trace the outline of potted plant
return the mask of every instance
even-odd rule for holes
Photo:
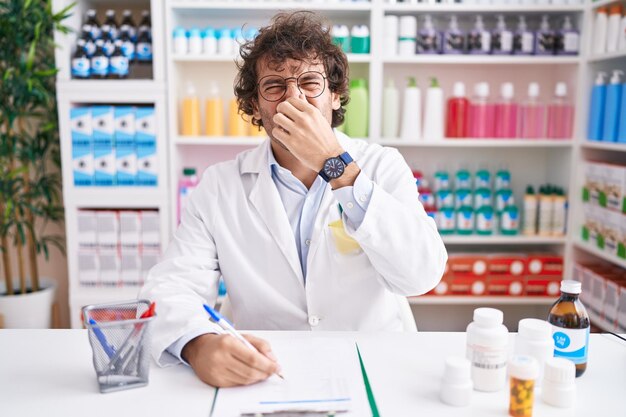
[[[56,14],[52,12],[52,0],[6,0],[0,3],[0,76],[0,184],[0,277],[0,311],[5,327],[49,327],[55,287],[54,282],[39,278],[37,257],[42,253],[48,260],[49,246],[56,246],[63,252],[64,238],[46,233],[46,225],[63,222],[63,210],[61,198],[60,149],[56,110],[54,50],[53,31],[58,30],[66,33],[70,30],[60,24],[68,16],[73,4]]]

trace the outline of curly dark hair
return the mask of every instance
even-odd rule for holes
[[[257,37],[243,44],[240,49],[241,62],[237,64],[239,71],[236,80],[234,90],[240,110],[249,116],[253,115],[254,104],[258,102],[257,73],[257,63],[261,60],[265,60],[271,68],[278,68],[288,59],[292,59],[311,62],[319,60],[323,63],[329,85],[330,91],[340,95],[340,109],[333,110],[331,127],[340,126],[344,122],[345,106],[349,101],[348,78],[349,69],[347,59],[341,48],[333,43],[329,30],[318,15],[309,11],[298,11],[289,13],[283,12],[274,16],[269,26],[261,28]],[[262,126],[262,120],[252,117],[252,123],[257,126]]]

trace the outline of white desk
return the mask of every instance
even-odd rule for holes
[[[167,417],[173,416],[208,417],[214,395],[214,389],[200,382],[189,368],[181,366],[166,368],[151,367],[150,384],[146,387],[108,394],[99,393],[86,330],[0,330],[0,416],[115,417],[126,416]],[[339,337],[352,339],[358,343],[381,416],[385,417],[434,416],[507,416],[508,399],[506,390],[491,394],[474,392],[471,407],[458,409],[447,406],[438,401],[438,391],[445,357],[452,354],[464,355],[465,333],[364,333],[342,332],[329,333],[307,332],[257,332],[260,336],[270,340],[320,337]],[[539,398],[535,403],[535,416],[586,416],[599,417],[620,415],[626,393],[626,343],[610,335],[591,335],[589,367],[583,377],[577,379],[578,403],[575,408],[562,410],[544,405]]]

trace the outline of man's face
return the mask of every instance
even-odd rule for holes
[[[269,75],[278,75],[284,78],[297,77],[303,73],[309,71],[316,71],[326,76],[323,64],[319,62],[300,61],[292,59],[288,59],[279,66],[270,68],[265,59],[261,59],[257,65],[258,81]],[[275,127],[273,117],[276,113],[276,108],[280,103],[293,97],[297,98],[301,94],[295,80],[289,80],[287,83],[287,90],[284,96],[279,100],[274,102],[268,101],[258,94],[253,114],[255,118],[262,120],[264,128],[270,137],[275,140],[271,132]],[[305,98],[309,103],[318,108],[330,125],[332,122],[332,111],[340,108],[340,98],[338,94],[330,91],[328,81],[324,79],[325,85],[324,91],[320,96],[313,98]]]

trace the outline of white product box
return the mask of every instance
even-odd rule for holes
[[[119,211],[120,237],[120,243],[123,248],[139,248],[141,241],[141,213],[138,211]]]
[[[585,176],[585,182],[583,196],[583,200],[595,205],[599,205],[600,193],[604,182],[602,177],[603,171],[603,164],[594,162],[588,162],[584,164]]]
[[[589,307],[591,302],[592,294],[592,275],[589,267],[579,264],[575,264],[574,271],[574,275],[573,279],[581,282],[582,290],[581,289],[580,300],[581,302]]]
[[[117,286],[120,282],[120,258],[118,250],[105,250],[101,249],[98,254],[99,262],[99,280],[100,284],[110,286]]]
[[[131,186],[136,184],[137,170],[137,161],[135,137],[135,108],[128,106],[120,106],[114,108],[115,126],[115,146],[116,168],[116,184],[119,186]]]
[[[156,186],[158,182],[157,175],[157,171],[158,167],[157,163],[156,144],[156,124],[154,107],[137,107],[135,114],[136,138],[137,168],[137,180],[136,184],[142,186]]]
[[[604,220],[602,226],[602,236],[604,244],[603,250],[612,256],[618,257],[618,246],[622,241],[621,231],[622,227],[621,222],[623,217],[621,213],[605,209],[602,209],[602,217]]]
[[[118,212],[114,211],[98,211],[96,216],[97,220],[97,237],[98,247],[102,249],[116,249],[119,242],[119,219]]]
[[[92,114],[92,123],[93,129],[95,185],[100,186],[111,186],[115,184],[115,168],[114,139],[114,110],[113,106],[93,106],[91,110]]]
[[[97,212],[89,210],[79,210],[77,216],[77,237],[79,248],[96,248],[98,244],[97,233]]]
[[[93,131],[92,127],[91,110],[89,107],[75,107],[70,110],[71,139],[72,141],[72,159],[74,186],[90,186],[94,184],[93,136],[92,135]]]
[[[626,289],[622,288],[620,292],[618,304],[617,318],[617,322],[618,328],[619,333],[626,333]]]
[[[146,281],[150,269],[158,263],[160,259],[160,252],[151,250],[143,250],[141,257],[141,268],[142,282]]]
[[[603,311],[603,304],[605,295],[606,285],[606,279],[604,278],[602,270],[591,270],[590,268],[589,273],[590,273],[591,293],[589,299],[588,306],[592,311],[598,315],[601,315]]]
[[[598,242],[598,238],[601,234],[602,224],[599,213],[601,209],[600,207],[590,204],[584,204],[583,210],[584,212],[584,222],[583,229],[582,233],[583,239],[587,241],[597,247]]]
[[[622,297],[622,293],[626,293],[626,281],[622,280],[608,280],[606,284],[604,307],[604,314],[605,320],[615,325],[614,329],[608,329],[606,330],[618,331],[618,327],[617,322],[620,297]]]
[[[78,280],[81,285],[90,286],[94,286],[98,284],[99,272],[99,261],[97,252],[94,250],[78,250]]]
[[[160,213],[157,211],[141,211],[141,241],[144,248],[151,250],[160,251]]]
[[[620,212],[626,212],[626,166],[615,165],[611,164],[604,164],[604,178],[601,201],[602,205],[608,209]]]
[[[141,265],[141,258],[139,248],[130,249],[128,248],[122,248],[121,253],[121,265],[120,276],[122,285],[135,286],[143,284]]]

